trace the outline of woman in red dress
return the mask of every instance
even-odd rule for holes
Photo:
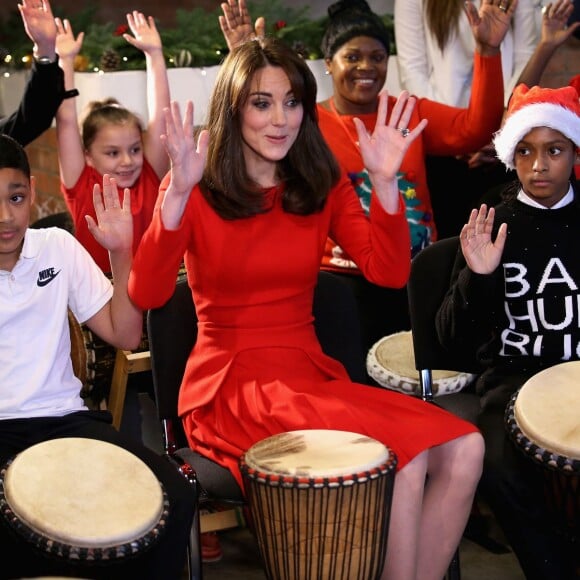
[[[410,270],[410,238],[396,176],[407,149],[425,127],[426,120],[407,130],[416,101],[404,92],[389,113],[388,95],[381,95],[375,128],[371,133],[356,119],[361,151],[373,185],[369,219],[365,216],[349,179],[343,174],[317,127],[316,81],[304,61],[282,43],[269,39],[246,42],[231,52],[222,65],[211,99],[208,124],[195,145],[193,137],[193,107],[189,103],[183,119],[176,103],[167,114],[166,146],[172,169],[163,182],[154,217],[139,246],[130,279],[130,296],[143,309],[159,307],[171,297],[182,256],[198,314],[198,339],[188,361],[180,393],[179,410],[191,447],[230,469],[241,483],[238,459],[254,443],[273,434],[300,429],[334,429],[357,432],[375,438],[393,449],[398,458],[385,576],[391,578],[441,579],[461,537],[481,470],[483,442],[475,427],[429,404],[398,393],[353,383],[340,363],[323,354],[313,328],[312,297],[327,236],[334,238],[355,258],[363,274],[376,284],[397,287],[405,285]]]

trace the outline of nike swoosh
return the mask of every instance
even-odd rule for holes
[[[37,280],[37,286],[39,287],[43,287],[47,285],[49,283],[57,277],[60,272],[59,270],[58,272],[43,280]]]

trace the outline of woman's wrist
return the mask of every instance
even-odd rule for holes
[[[486,57],[490,57],[497,56],[501,51],[499,46],[496,47],[489,45],[481,43],[476,43],[476,51],[482,56]]]

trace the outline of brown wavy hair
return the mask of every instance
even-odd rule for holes
[[[252,79],[258,71],[268,66],[280,67],[288,77],[294,98],[301,102],[303,109],[303,119],[297,138],[284,159],[278,162],[278,177],[284,184],[282,204],[285,211],[300,215],[307,215],[322,210],[331,187],[337,182],[340,173],[338,164],[319,130],[316,103],[316,80],[303,59],[290,48],[277,39],[267,38],[249,41],[234,49],[221,65],[209,105],[208,115],[209,147],[205,170],[200,186],[205,197],[218,214],[225,219],[235,219],[249,217],[268,211],[262,188],[252,180],[248,174],[243,154],[243,144],[241,126],[241,113],[249,97]]]
[[[463,2],[459,0],[425,0],[424,10],[425,12],[425,20],[428,28],[436,39],[440,50],[443,52],[448,41],[452,34],[458,30],[459,20],[463,10]]]

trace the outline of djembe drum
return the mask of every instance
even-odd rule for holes
[[[279,580],[356,580],[370,580],[380,577],[385,559],[391,503],[397,459],[394,453],[376,440],[354,433],[330,430],[303,430],[283,433],[264,439],[250,448],[241,459],[240,465],[260,551],[268,578]]]
[[[125,449],[103,441],[81,438],[63,438],[46,441],[30,447],[7,462],[0,471],[0,514],[9,527],[44,555],[77,564],[107,564],[135,556],[152,546],[164,531],[169,509],[168,498],[159,481],[146,464]]]
[[[373,345],[369,350],[366,361],[367,372],[380,386],[408,394],[421,397],[421,390],[419,373],[415,366],[415,361],[411,331],[402,331],[382,338]],[[439,396],[459,392],[473,381],[476,376],[470,373],[450,370],[433,370],[433,396]]]
[[[506,409],[506,427],[517,448],[535,464],[544,481],[544,499],[555,528],[564,540],[573,545],[580,541],[580,421],[579,417],[580,391],[578,385],[580,378],[580,360],[556,365],[534,375],[512,397]],[[573,551],[579,565],[578,545]]]

